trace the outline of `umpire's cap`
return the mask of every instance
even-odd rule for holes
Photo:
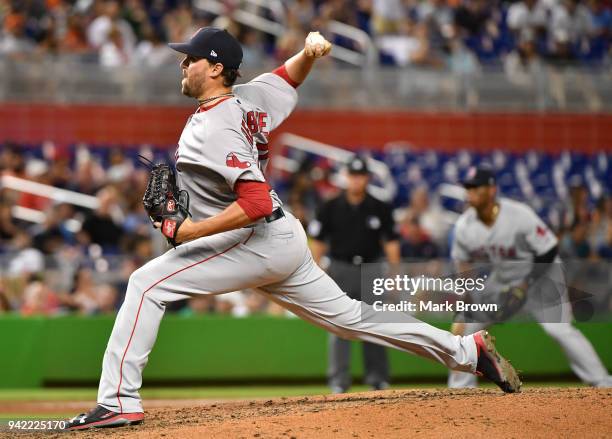
[[[348,163],[348,174],[358,174],[365,175],[369,174],[369,170],[367,165],[367,161],[363,158],[358,156],[354,156]]]
[[[466,189],[478,187],[483,186],[492,186],[496,184],[496,180],[495,175],[492,170],[486,167],[473,167],[469,168],[463,181],[463,185]]]
[[[198,30],[188,42],[184,43],[169,43],[169,47],[179,52],[198,58],[205,58],[214,63],[220,63],[225,67],[231,69],[238,69],[242,61],[243,53],[241,46],[237,40],[225,30],[212,27],[205,27]]]

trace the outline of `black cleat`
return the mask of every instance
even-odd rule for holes
[[[473,335],[478,351],[478,360],[476,374],[484,377],[492,381],[500,387],[504,392],[509,393],[519,392],[522,384],[516,371],[509,361],[502,357],[497,351],[494,344],[495,340],[486,330],[482,330]]]
[[[108,428],[135,425],[143,423],[144,417],[144,413],[119,413],[113,412],[99,405],[87,413],[80,414],[69,420],[66,423],[65,430],[78,430],[92,428]]]

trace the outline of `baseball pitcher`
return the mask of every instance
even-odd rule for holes
[[[493,266],[484,291],[475,295],[482,295],[481,301],[493,301],[502,307],[497,314],[461,315],[452,326],[452,332],[459,335],[470,334],[507,319],[524,307],[542,327],[546,333],[559,343],[569,360],[572,369],[583,382],[599,387],[612,387],[612,379],[587,338],[571,324],[573,317],[561,262],[557,254],[557,238],[543,221],[525,204],[496,196],[497,192],[494,174],[485,167],[470,169],[463,184],[467,190],[467,200],[471,207],[457,220],[451,252],[451,256],[461,274],[471,272],[473,262],[487,262]],[[474,375],[452,370],[449,374],[448,386],[452,388],[476,387],[477,379]]]
[[[129,279],[125,298],[117,317],[105,352],[96,408],[69,421],[68,429],[129,425],[143,422],[144,416],[139,390],[142,383],[142,373],[154,343],[167,303],[200,294],[218,294],[251,288],[299,316],[342,337],[363,340],[402,350],[439,362],[452,369],[482,375],[495,382],[507,393],[520,390],[520,380],[511,365],[497,353],[491,336],[485,331],[466,336],[458,336],[425,324],[406,314],[402,323],[374,323],[372,308],[348,297],[313,261],[302,225],[284,209],[277,195],[267,184],[264,173],[268,160],[268,135],[290,115],[297,102],[296,87],[306,79],[316,59],[329,54],[332,45],[317,32],[309,33],[302,50],[273,72],[263,74],[245,84],[233,87],[242,59],[242,50],[237,40],[225,31],[209,27],[200,29],[188,42],[169,45],[186,56],[181,62],[183,95],[199,100],[197,110],[188,120],[180,137],[176,154],[176,175],[162,167],[153,168],[144,203],[151,218],[173,247],[134,272]]]

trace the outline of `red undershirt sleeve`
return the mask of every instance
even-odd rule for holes
[[[297,82],[290,78],[288,74],[284,64],[274,70],[271,72],[281,77],[282,78],[289,84],[294,88],[297,88],[300,84],[301,83]]]
[[[235,185],[234,189],[238,197],[236,201],[252,221],[256,221],[263,217],[270,215],[272,212],[272,200],[269,193],[269,185],[265,182],[238,180]]]

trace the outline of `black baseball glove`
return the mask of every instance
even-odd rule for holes
[[[179,190],[176,181],[176,177],[172,168],[165,164],[158,164],[154,165],[149,162],[151,172],[145,193],[143,197],[143,205],[151,220],[154,226],[158,223],[161,224],[161,231],[169,243],[175,247],[178,245],[175,240],[178,229],[188,216],[191,216],[189,209],[189,194],[184,190]]]
[[[527,292],[522,287],[516,286],[510,286],[503,289],[500,293],[498,301],[498,311],[491,313],[492,320],[496,322],[502,322],[511,318],[521,310],[527,299]]]
[[[518,313],[523,307],[527,300],[527,294],[526,290],[519,286],[509,286],[504,288],[500,291],[494,294],[490,294],[478,299],[475,303],[486,305],[491,304],[497,305],[497,310],[469,311],[458,313],[456,320],[466,322],[477,322],[490,324],[503,322],[508,320]]]

